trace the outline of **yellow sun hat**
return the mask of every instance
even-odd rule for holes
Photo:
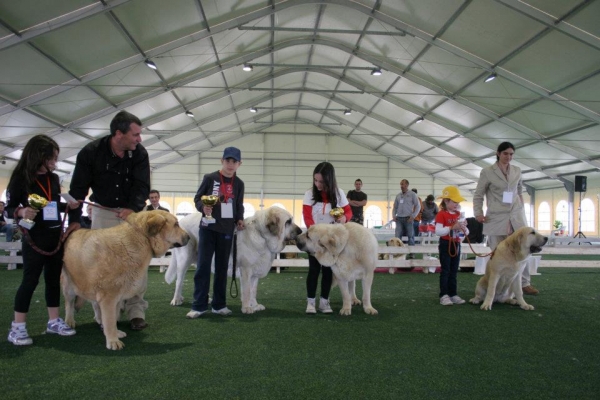
[[[464,201],[466,200],[461,196],[459,189],[455,186],[448,186],[443,189],[441,196],[438,197],[438,199],[442,199],[447,198],[457,203],[461,203],[459,202]]]

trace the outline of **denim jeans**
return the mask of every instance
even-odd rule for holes
[[[457,243],[453,244],[449,241],[445,239],[439,239],[439,257],[441,266],[440,283],[440,297],[447,295],[451,297],[457,295],[457,273],[459,268],[461,244]],[[449,242],[450,244],[450,250],[453,255],[449,255]]]
[[[212,309],[219,310],[226,306],[227,275],[230,255],[232,247],[233,233],[229,234],[217,232],[207,229],[199,229],[198,258],[197,268],[194,277],[194,288],[192,308],[193,310],[202,312],[208,310],[208,302],[210,286],[212,257],[214,253],[215,259],[215,269],[213,287]]]
[[[414,236],[414,229],[413,222],[409,222],[409,217],[396,217],[396,223],[395,236],[401,240],[403,236],[408,236],[408,245],[415,245]]]

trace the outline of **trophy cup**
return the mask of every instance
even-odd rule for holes
[[[43,208],[48,204],[48,200],[43,197],[36,194],[30,194],[28,197],[28,202],[31,208],[39,211]],[[32,220],[24,218],[19,221],[19,225],[28,230],[31,230],[36,223]]]
[[[203,195],[205,196],[201,196],[201,201],[203,205],[212,207],[213,206],[217,203],[219,199],[218,196],[214,195]],[[211,224],[216,222],[214,218],[213,218],[210,213],[203,218],[204,223]]]
[[[336,221],[337,223],[338,218],[339,218],[344,215],[344,211],[343,208],[337,207],[335,208],[333,208],[329,213]]]

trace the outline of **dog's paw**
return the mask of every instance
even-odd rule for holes
[[[72,328],[75,328],[76,326],[76,324],[74,318],[66,318],[64,322]]]
[[[254,309],[254,311],[262,311],[266,309],[262,304],[257,304],[253,307]]]
[[[342,308],[339,313],[341,315],[342,315],[346,316],[351,315],[351,308]]]
[[[247,307],[242,307],[241,311],[245,314],[253,314],[255,311],[254,307],[250,307],[246,306]]]
[[[532,305],[525,303],[519,306],[524,310],[534,310],[534,307]]]
[[[178,306],[183,304],[184,297],[176,297],[174,298],[173,298],[170,304],[173,306]]]
[[[377,315],[378,313],[378,311],[372,307],[367,308],[366,306],[364,309],[364,310],[366,314],[373,315]]]
[[[120,339],[125,337],[128,335],[124,332],[119,330],[117,330],[117,337]]]
[[[355,297],[356,298],[352,298],[351,302],[352,306],[361,305],[362,303],[362,301]]]
[[[507,299],[504,303],[512,305],[516,305],[519,304],[517,300],[515,299]]]
[[[476,304],[475,305],[480,303],[480,299],[476,297],[471,299],[468,301],[472,304]]]
[[[480,309],[483,310],[490,310],[492,309],[492,305],[493,304],[489,303],[484,302],[481,306]]]
[[[111,340],[107,339],[106,344],[107,349],[112,350],[120,350],[125,346],[123,342],[117,339],[115,340]]]

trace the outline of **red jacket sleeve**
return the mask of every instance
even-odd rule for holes
[[[349,204],[343,207],[345,216],[346,218],[346,222],[349,222],[351,219],[353,215],[352,212],[350,205]]]
[[[315,224],[312,215],[312,206],[310,205],[303,205],[303,216],[305,224],[307,228]]]

